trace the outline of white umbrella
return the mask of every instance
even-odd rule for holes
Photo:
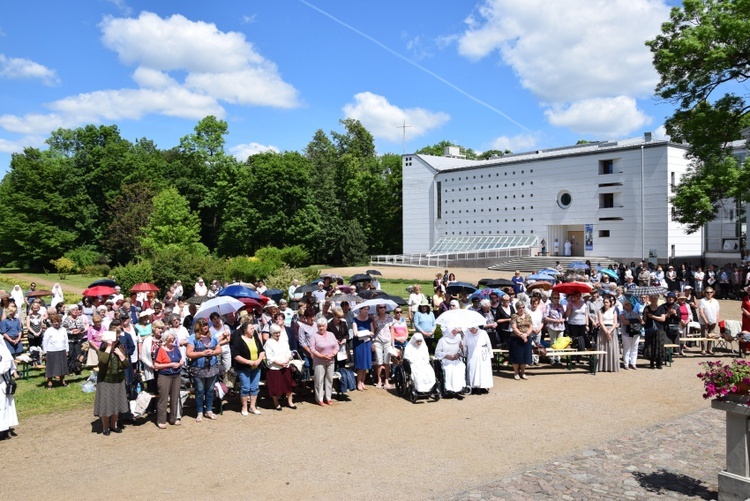
[[[351,308],[352,311],[357,311],[365,306],[370,307],[371,310],[374,311],[378,305],[385,305],[387,311],[391,311],[398,306],[394,301],[387,299],[382,299],[377,298],[368,300],[358,304]]]
[[[445,330],[450,330],[455,327],[465,328],[474,327],[485,325],[487,321],[484,316],[477,312],[472,310],[460,309],[448,310],[442,313],[435,321],[436,324],[441,326]]]
[[[208,319],[211,314],[215,312],[221,315],[225,315],[229,313],[233,313],[245,306],[245,304],[234,298],[227,296],[218,296],[216,297],[204,302],[196,313],[194,319],[203,318]]]

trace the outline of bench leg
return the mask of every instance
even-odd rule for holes
[[[598,366],[598,356],[596,355],[590,355],[589,358],[589,366],[590,372],[592,375],[596,375]]]
[[[670,368],[672,366],[673,356],[673,349],[672,347],[668,347],[667,350],[667,364]]]
[[[566,364],[567,370],[571,371],[573,367],[572,366],[573,364],[572,357],[568,356],[566,358]]]
[[[22,376],[24,380],[28,380],[29,378],[29,365],[28,363],[24,363],[22,369]]]

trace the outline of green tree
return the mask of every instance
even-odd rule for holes
[[[169,188],[162,191],[153,198],[153,210],[143,236],[140,240],[145,253],[152,254],[163,251],[170,251],[180,249],[196,254],[207,254],[207,247],[200,242],[200,223],[197,216],[192,212],[186,199],[179,194],[175,188]]]
[[[473,149],[464,147],[453,143],[447,140],[443,140],[433,145],[427,145],[414,153],[436,156],[444,156],[446,147],[454,146],[459,147],[462,154],[469,160],[475,160],[479,158],[475,151]]]
[[[107,229],[103,232],[101,240],[102,245],[110,254],[115,263],[126,263],[142,253],[141,240],[145,235],[145,231],[154,208],[153,198],[155,194],[151,186],[145,183],[134,183],[121,186],[120,192],[110,204],[107,210],[109,218]]]
[[[511,151],[506,149],[505,151],[495,149],[491,149],[486,151],[476,157],[477,160],[489,160],[495,157],[502,157],[512,153]]]
[[[741,139],[740,131],[750,124],[747,86],[742,85],[750,75],[750,0],[684,0],[682,6],[672,8],[669,21],[662,24],[662,34],[646,43],[652,52],[654,65],[661,78],[655,90],[658,97],[674,103],[677,107],[673,115],[666,120],[666,130],[672,139],[689,143],[689,154],[693,161],[690,171],[681,181],[672,201],[676,208],[676,219],[694,231],[713,218],[723,199],[729,197],[746,199],[750,188],[747,165],[739,166],[731,157],[731,141]],[[708,187],[708,192],[693,197]]]
[[[26,148],[23,153],[13,154],[10,169],[0,184],[0,258],[6,264],[14,263],[20,266],[28,266],[41,269],[48,266],[50,260],[63,255],[69,250],[91,242],[90,226],[96,225],[96,207],[92,204],[84,186],[73,172],[70,159],[52,152],[43,152],[33,148]]]

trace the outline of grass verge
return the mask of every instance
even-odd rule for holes
[[[85,370],[80,376],[69,375],[66,379],[70,386],[61,387],[58,380],[53,380],[53,387],[50,391],[46,389],[46,380],[43,369],[31,369],[28,381],[19,376],[18,385],[15,396],[15,400],[19,419],[23,419],[42,414],[55,413],[68,410],[88,407],[93,410],[94,393],[85,393],[81,391],[81,386],[87,379],[90,372]]]

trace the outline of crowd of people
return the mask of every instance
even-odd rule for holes
[[[363,300],[364,290],[380,288],[376,279],[346,287],[338,276],[321,278],[315,290],[299,293],[297,280],[286,290],[288,299],[273,300],[224,315],[213,313],[207,318],[197,315],[199,301],[186,302],[186,293],[178,280],[159,299],[152,293],[135,293],[124,297],[118,287],[110,297],[85,298],[80,303],[66,305],[58,283],[49,305],[22,293],[2,300],[0,316],[0,374],[14,374],[14,360],[23,350],[21,335],[27,332],[29,349],[44,355],[46,387],[67,386],[66,376],[92,366],[98,369],[94,414],[101,418],[103,435],[122,432],[118,419],[132,411],[128,402],[138,395],[137,385],[156,397],[153,404],[156,425],[161,429],[180,425],[183,414],[181,391],[188,380],[195,397],[195,421],[215,420],[214,394],[222,389],[238,394],[242,416],[259,415],[258,396],[264,383],[274,410],[297,409],[294,397],[302,391],[301,384],[311,380],[313,397],[317,406],[332,406],[334,393],[393,387],[392,367],[405,361],[416,392],[429,393],[439,385],[443,395],[461,399],[467,393],[484,394],[493,387],[493,349],[507,349],[515,380],[525,380],[527,366],[539,364],[546,346],[567,335],[578,351],[597,349],[607,353],[598,360],[598,371],[635,370],[641,336],[645,340],[643,352],[651,368],[661,369],[666,358],[664,344],[680,345],[679,354],[685,353],[681,339],[696,325],[705,339],[716,336],[720,313],[714,285],[723,285],[727,269],[692,270],[684,264],[678,274],[673,268],[634,263],[631,267],[588,268],[575,277],[593,284],[592,292],[563,294],[530,284],[518,272],[507,287],[490,290],[488,295],[448,294],[456,278],[448,270],[435,276],[432,299],[414,285],[404,306],[378,298]],[[214,297],[228,284],[214,281],[207,285],[200,276],[187,296]],[[0,432],[7,432],[17,424],[13,399],[8,397],[0,408]],[[663,300],[658,294],[637,296],[627,293],[637,285],[661,285],[667,289]],[[750,332],[750,298],[743,301],[743,330]],[[452,309],[476,313],[475,317],[452,317]],[[250,286],[260,293],[267,290],[261,281]],[[548,362],[559,366],[560,356],[551,356]],[[702,354],[711,349],[710,340],[702,345]],[[441,322],[441,318],[459,318],[463,321]]]

